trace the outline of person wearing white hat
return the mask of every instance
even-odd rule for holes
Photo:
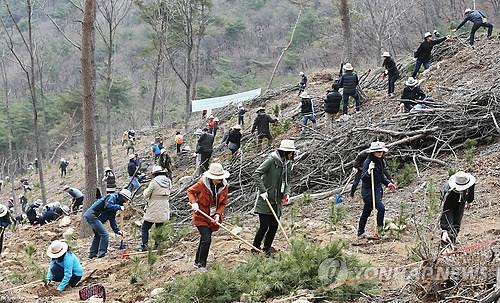
[[[76,213],[81,205],[83,205],[84,197],[83,193],[78,189],[73,187],[66,186],[64,187],[64,191],[68,193],[68,194],[71,198],[71,209],[73,213]]]
[[[228,184],[226,180],[230,175],[228,171],[224,170],[220,163],[212,163],[209,168],[200,178],[196,183],[187,190],[187,194],[190,205],[193,211],[192,218],[193,225],[196,226],[200,234],[200,240],[196,254],[194,266],[201,271],[206,271],[207,260],[212,238],[212,233],[219,229],[218,223],[222,223],[223,219],[223,213],[227,204],[228,196]],[[213,218],[210,220],[200,213],[201,212]]]
[[[360,112],[360,97],[357,91],[357,87],[359,83],[358,75],[354,71],[353,73],[354,68],[350,63],[346,63],[343,67],[344,73],[339,81],[339,85],[343,90],[343,115],[348,115],[348,106],[349,98],[352,97],[355,99],[356,112]]]
[[[213,151],[214,137],[207,128],[204,128],[202,134],[197,142],[196,150],[196,154],[199,154],[199,161],[200,163],[198,168],[199,174],[203,173],[208,170],[210,161]]]
[[[12,216],[10,212],[9,211],[8,207],[2,204],[0,204],[0,228],[5,229],[11,224],[12,224]]]
[[[416,58],[415,67],[411,77],[416,78],[417,75],[422,65],[424,66],[424,70],[428,70],[431,66],[431,60],[432,58],[431,53],[434,46],[443,42],[447,39],[447,37],[443,37],[435,39],[432,39],[433,34],[427,31],[424,35],[424,40],[423,40],[414,54],[414,58]]]
[[[314,110],[314,105],[312,101],[312,97],[306,92],[304,90],[304,92],[300,94],[301,102],[299,106],[301,111],[302,119],[301,123],[302,129],[302,134],[305,134],[305,132],[307,125],[308,121],[312,121],[312,127],[314,130],[317,129],[316,120]]]
[[[400,104],[400,113],[405,113],[410,112],[413,107],[417,102],[415,101],[425,99],[426,95],[423,91],[419,85],[420,83],[419,81],[411,77],[409,77],[405,83],[405,87],[402,92],[401,99],[403,100]]]
[[[263,240],[264,240],[263,251],[268,255],[272,255],[277,252],[272,246],[278,227],[278,223],[271,210],[267,201],[269,201],[279,220],[282,214],[282,205],[288,205],[290,190],[290,178],[292,162],[297,151],[293,140],[282,140],[278,149],[270,154],[262,164],[257,169],[254,174],[255,182],[259,190],[259,196],[255,206],[255,211],[259,216],[260,225],[253,242],[253,246],[260,249]]]
[[[60,167],[59,165],[60,171],[60,175],[61,177],[66,176],[67,172],[67,166],[69,165],[69,161],[68,161],[63,158],[61,158],[60,161]]]
[[[64,291],[68,285],[75,287],[83,276],[84,270],[78,258],[69,248],[68,244],[59,240],[55,240],[48,246],[46,253],[51,258],[51,262],[49,264],[46,277],[48,282],[60,282],[56,289],[59,291]]]
[[[151,151],[153,155],[155,164],[157,162],[159,155],[160,157],[161,150],[158,144],[154,141],[152,141],[151,144]]]
[[[40,224],[40,218],[38,214],[37,213],[37,209],[42,205],[42,201],[40,200],[35,200],[34,203],[30,204],[26,209],[26,215],[29,222],[32,225]]]
[[[307,77],[304,72],[300,72],[299,74],[301,78],[299,84],[298,83],[299,90],[298,95],[299,97],[301,93],[304,92],[307,86],[308,81]]]
[[[130,137],[130,135],[128,139],[127,150],[127,154],[128,156],[130,152],[131,153],[134,154],[135,152],[135,137]]]
[[[244,125],[244,118],[246,111],[246,110],[241,103],[238,107],[238,124],[242,126]]]
[[[339,91],[340,86],[336,81],[332,85],[332,89],[327,91],[326,99],[325,97],[324,102],[324,109],[325,113],[326,125],[328,126],[329,130],[333,130],[335,120],[338,114],[340,109],[340,105],[342,101],[342,95]]]
[[[102,180],[104,182],[106,182],[106,194],[108,194],[116,192],[116,177],[113,171],[110,167],[106,167],[105,170],[104,176]]]
[[[48,204],[44,207],[41,215],[39,218],[38,222],[41,226],[42,225],[56,220],[65,215],[63,208],[61,206],[60,202],[56,201]]]
[[[368,156],[364,163],[361,175],[362,185],[362,195],[364,203],[363,211],[360,217],[358,228],[358,237],[365,238],[365,227],[368,219],[373,209],[372,188],[375,190],[375,207],[377,210],[377,216],[376,221],[379,231],[383,231],[385,210],[385,207],[382,201],[383,193],[383,185],[387,186],[392,191],[396,190],[397,186],[388,179],[384,172],[386,168],[385,167],[384,155],[388,150],[383,142],[376,141],[371,143],[370,148],[367,150]],[[374,183],[372,187],[372,177],[373,176]]]
[[[482,27],[487,28],[487,37],[491,39],[493,29],[493,25],[488,22],[486,15],[482,12],[478,10],[474,10],[467,8],[464,12],[464,18],[462,22],[452,31],[454,32],[458,31],[463,25],[469,21],[473,23],[470,34],[469,38],[469,42],[472,47],[475,41],[475,33]]]
[[[171,158],[168,153],[166,149],[165,148],[161,150],[160,159],[159,157],[158,165],[166,172],[168,177],[171,178],[172,176],[173,167]]]
[[[399,78],[399,71],[397,67],[396,63],[389,53],[390,52],[385,52],[381,55],[384,59],[382,66],[385,68],[384,76],[385,74],[388,78],[388,97],[390,98],[394,97],[395,85],[396,82]]]
[[[172,184],[170,179],[167,175],[167,171],[163,170],[162,166],[155,165],[152,169],[152,174],[154,178],[151,180],[147,188],[143,191],[143,196],[147,201],[143,218],[143,222],[141,226],[141,235],[142,243],[137,248],[138,251],[145,251],[148,249],[149,231],[154,224],[156,228],[160,228],[166,222],[170,220],[170,209],[169,198]],[[155,246],[159,245],[155,242]]]
[[[278,119],[272,117],[266,113],[264,107],[259,107],[256,112],[257,112],[257,116],[255,117],[251,131],[252,135],[257,129],[257,146],[258,150],[261,150],[262,144],[263,139],[266,138],[268,148],[272,144],[273,138],[270,131],[270,124],[278,122]]]
[[[227,144],[228,148],[231,152],[233,157],[235,157],[238,153],[241,143],[241,136],[242,138],[241,129],[241,125],[237,124],[236,125],[232,127],[229,133],[225,142],[223,143]]]
[[[83,216],[89,224],[94,232],[94,237],[89,252],[89,258],[103,258],[107,253],[109,235],[104,225],[108,221],[114,233],[123,236],[124,234],[117,224],[116,219],[116,212],[119,210],[124,211],[124,203],[131,201],[132,193],[127,189],[123,189],[118,193],[109,194],[95,201],[86,211]]]
[[[469,209],[469,204],[474,201],[474,195],[476,179],[472,174],[459,171],[450,177],[441,190],[441,194],[443,206],[443,210],[440,219],[440,226],[442,231],[441,236],[441,245],[444,247],[449,246],[453,246],[456,242],[459,233],[464,212],[464,209]]]
[[[137,156],[137,154],[131,154],[129,157],[129,162],[127,168],[128,174],[131,179],[130,178],[129,184],[127,188],[130,192],[134,192],[140,188],[140,183],[137,176],[138,172],[140,168],[140,162]]]
[[[215,123],[215,117],[212,115],[210,115],[207,121],[207,125],[208,133],[213,134],[214,127]]]

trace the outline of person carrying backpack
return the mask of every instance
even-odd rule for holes
[[[316,120],[314,112],[314,106],[312,102],[312,97],[308,95],[308,93],[307,92],[303,92],[300,96],[301,100],[300,109],[301,109],[302,119],[302,134],[305,134],[305,132],[307,125],[308,121],[312,121],[312,127],[314,130],[317,129]]]
[[[355,99],[356,112],[360,112],[360,97],[357,91],[357,87],[359,83],[358,75],[353,71],[353,67],[350,63],[346,63],[343,68],[344,69],[344,73],[339,81],[339,85],[343,90],[343,115],[348,115],[348,108],[349,98],[352,97]]]
[[[60,175],[61,177],[66,176],[67,172],[67,168],[69,164],[69,161],[68,161],[63,158],[61,158],[59,167],[60,169]]]
[[[493,29],[493,25],[487,21],[486,15],[482,12],[478,10],[474,10],[467,8],[464,12],[464,18],[462,22],[452,31],[454,32],[458,31],[463,25],[469,21],[473,23],[473,25],[470,33],[469,42],[472,47],[475,41],[475,35],[476,31],[482,27],[487,28],[487,39],[491,38]]]
[[[116,190],[116,179],[115,175],[113,171],[110,167],[106,167],[105,170],[104,176],[102,180],[104,182],[106,182],[106,194],[114,193]]]
[[[181,152],[181,148],[183,143],[183,137],[180,131],[177,131],[175,136],[176,152],[178,154],[182,153]]]

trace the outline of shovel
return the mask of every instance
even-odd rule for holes
[[[276,213],[273,208],[268,198],[265,199],[274,217],[277,222],[279,227],[282,232],[288,243],[288,244],[292,244],[291,243],[287,235],[285,230],[276,214]]]
[[[335,203],[338,204],[342,203],[344,200],[344,196],[342,195],[345,191],[347,187],[350,183],[355,174],[353,171],[350,176],[348,178],[345,185],[340,193],[336,195],[335,199]]]
[[[372,168],[371,173],[371,180],[372,198],[372,203],[374,219],[374,234],[373,238],[376,240],[379,240],[378,229],[376,217],[376,205],[375,196],[374,177],[374,171]]]

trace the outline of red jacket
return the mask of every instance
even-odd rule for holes
[[[219,214],[220,222],[222,222],[223,214],[225,208],[227,204],[228,194],[228,184],[224,179],[223,187],[219,189],[217,193],[214,195],[210,187],[210,181],[207,177],[203,176],[196,183],[187,190],[187,195],[190,203],[198,203],[200,211],[203,211],[205,214],[210,215],[210,208],[215,206],[215,213]],[[207,218],[197,212],[193,212],[192,217],[192,223],[196,226],[208,226],[212,231],[216,231],[220,228],[218,225],[212,222]]]

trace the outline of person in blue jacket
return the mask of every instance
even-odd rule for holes
[[[383,142],[375,141],[377,142],[372,142],[368,152],[369,154],[363,165],[363,168],[361,176],[362,182],[362,194],[364,205],[360,219],[358,229],[358,237],[365,238],[365,227],[368,219],[373,209],[372,194],[372,173],[374,178],[375,202],[375,206],[377,210],[377,225],[379,229],[383,229],[385,209],[382,199],[383,193],[383,185],[387,186],[390,190],[396,190],[397,186],[388,179],[384,173],[385,167],[384,155],[388,150]]]
[[[158,144],[153,141],[151,143],[151,148],[154,158],[155,164],[158,159],[161,153],[161,150]]]
[[[453,30],[454,32],[458,30],[469,21],[473,23],[469,39],[470,46],[474,45],[475,35],[476,31],[483,27],[487,28],[488,31],[487,34],[488,39],[492,36],[493,26],[492,24],[487,22],[487,18],[485,14],[480,11],[467,8],[464,13],[464,18],[462,22],[458,25],[456,29]]]
[[[60,282],[56,289],[59,291],[64,291],[68,285],[74,287],[81,279],[84,273],[83,268],[75,254],[69,250],[68,244],[60,240],[56,240],[51,243],[47,249],[47,254],[51,259],[47,272],[47,280],[49,283],[54,282]]]
[[[89,258],[101,258],[106,255],[108,246],[109,235],[104,225],[108,220],[111,227],[116,234],[123,236],[123,233],[118,226],[115,218],[117,210],[124,210],[124,203],[131,200],[131,192],[127,189],[123,189],[118,193],[109,194],[104,197],[95,201],[89,209],[84,213],[84,217],[91,227],[94,233],[94,237],[89,252]]]

